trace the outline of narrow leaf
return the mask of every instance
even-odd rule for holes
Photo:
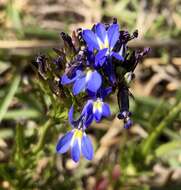
[[[20,81],[20,77],[18,74],[17,77],[16,75],[12,81],[11,86],[10,84],[9,90],[7,94],[2,101],[0,108],[0,122],[1,122],[5,115],[12,100],[18,88]]]

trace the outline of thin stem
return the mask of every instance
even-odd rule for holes
[[[41,151],[44,146],[46,137],[50,128],[52,125],[52,121],[50,118],[42,127],[40,131],[39,138],[39,140],[37,144],[33,149],[33,154],[37,154],[40,150]]]
[[[24,139],[24,133],[23,126],[22,126],[19,124],[17,124],[16,129],[16,158],[20,166],[23,166],[23,155]]]
[[[173,107],[165,118],[161,121],[159,125],[155,127],[155,129],[143,143],[142,146],[142,152],[143,156],[146,156],[149,152],[153,146],[156,140],[163,130],[163,129],[173,122],[181,111],[181,101],[180,103]]]

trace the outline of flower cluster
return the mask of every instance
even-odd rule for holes
[[[74,106],[78,107],[81,112],[80,116],[75,121],[73,118],[74,109],[72,104],[69,113],[69,122],[72,127],[72,130],[65,134],[58,142],[56,149],[58,153],[65,153],[70,148],[71,152],[71,156],[74,161],[78,163],[81,153],[86,159],[91,160],[93,157],[93,147],[90,139],[86,134],[86,129],[90,126],[93,121],[100,122],[102,118],[110,117],[111,113],[109,104],[105,102],[106,98],[112,93],[117,92],[117,96],[119,108],[118,118],[124,120],[124,128],[130,128],[133,124],[130,118],[131,114],[129,110],[129,84],[134,76],[133,73],[138,63],[147,52],[150,49],[146,48],[142,51],[131,51],[128,47],[127,43],[138,36],[138,32],[136,30],[132,35],[125,31],[120,29],[116,19],[114,19],[112,24],[105,24],[99,23],[93,26],[91,30],[87,29],[78,29],[77,32],[73,32],[72,37],[64,33],[60,33],[64,42],[64,47],[60,50],[54,50],[58,53],[58,57],[53,61],[57,68],[63,69],[64,71],[61,75],[59,82],[59,87],[64,91],[69,88],[71,89],[72,96],[79,100],[79,105],[74,102]],[[39,56],[39,67],[42,72],[42,63]]]

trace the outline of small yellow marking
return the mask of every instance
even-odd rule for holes
[[[87,69],[86,76],[86,82],[90,80],[92,72],[92,70],[91,69]]]
[[[98,100],[93,103],[93,112],[97,110],[100,112],[102,112],[102,101],[98,99]]]
[[[108,37],[106,37],[104,43],[104,48],[109,48],[109,44]]]
[[[93,72],[89,69],[88,68],[87,75],[89,75]]]
[[[83,134],[82,130],[76,129],[75,128],[74,137],[74,138],[78,138],[81,139],[83,135]]]
[[[104,42],[104,43],[101,41],[99,37],[97,37],[98,45],[99,43],[100,50],[107,48],[109,49],[109,43],[108,38],[106,35]]]

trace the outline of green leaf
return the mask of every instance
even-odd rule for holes
[[[30,37],[37,37],[41,39],[48,39],[46,38],[51,39],[57,40],[58,38],[58,33],[52,30],[44,30],[43,28],[37,27],[27,27],[23,29],[24,32],[27,38]]]
[[[155,153],[157,157],[161,157],[170,153],[171,152],[176,150],[176,149],[180,150],[181,148],[181,140],[175,140],[177,141],[173,141],[162,145],[158,147],[155,151]]]
[[[20,81],[20,76],[18,75],[13,78],[15,79],[12,79],[12,82],[9,88],[9,90],[7,94],[2,101],[1,105],[0,106],[0,122],[1,122],[5,115],[12,100],[18,88]]]
[[[10,62],[1,61],[0,59],[0,74],[4,72],[8,69],[9,69],[10,65]]]
[[[20,110],[14,110],[8,111],[4,117],[4,119],[8,120],[9,119],[24,119],[35,118],[39,118],[41,115],[41,113],[34,109],[22,109]]]
[[[17,35],[19,35],[21,37],[23,36],[22,23],[20,14],[20,10],[18,8],[16,4],[18,4],[15,1],[9,0],[7,3],[6,11],[7,17],[11,23],[14,29],[16,29]]]
[[[163,119],[155,128],[145,141],[143,141],[141,145],[142,147],[142,153],[145,157],[148,154],[155,144],[156,141],[159,136],[163,131],[166,127],[170,126],[178,116],[181,111],[181,102],[175,106],[173,106],[169,113],[163,118]]]

